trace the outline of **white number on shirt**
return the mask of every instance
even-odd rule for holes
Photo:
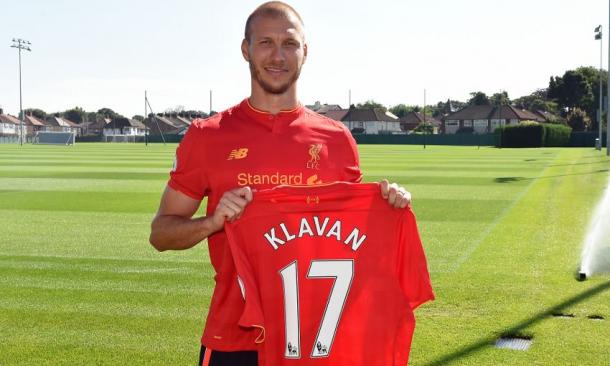
[[[351,285],[354,272],[353,260],[313,260],[307,274],[307,279],[334,279],[334,281],[312,350],[311,357],[325,357],[329,355],[336,331]],[[285,333],[286,337],[285,358],[300,358],[300,328],[297,261],[294,261],[279,271],[283,282],[285,313]]]

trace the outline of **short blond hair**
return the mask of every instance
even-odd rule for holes
[[[296,17],[300,23],[302,28],[304,25],[302,19],[298,12],[292,7],[284,2],[278,1],[270,1],[262,4],[253,11],[247,19],[245,27],[244,36],[246,41],[250,43],[251,31],[251,23],[258,17],[280,18],[282,17],[286,18],[292,15]]]

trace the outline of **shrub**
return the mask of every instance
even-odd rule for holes
[[[504,147],[519,147],[568,146],[572,128],[562,125],[543,123],[543,124],[532,121],[522,121],[519,125],[500,127],[495,130],[497,137],[498,145]]]
[[[501,147],[539,147],[543,146],[544,140],[544,135],[545,131],[542,125],[536,122],[526,121],[527,122],[518,124],[520,125],[499,127],[494,132],[500,136],[498,140]]]
[[[545,130],[545,140],[543,146],[550,147],[555,147],[568,146],[569,144],[572,128],[564,125],[558,124],[552,124],[545,123],[543,126]]]

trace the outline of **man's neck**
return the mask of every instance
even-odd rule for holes
[[[268,93],[263,90],[256,90],[260,88],[253,88],[249,100],[250,105],[256,109],[267,112],[271,114],[277,114],[281,111],[293,110],[299,105],[296,93],[296,88],[291,88],[282,94],[274,94]]]

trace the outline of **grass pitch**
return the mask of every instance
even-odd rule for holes
[[[418,309],[418,318],[410,365],[606,365],[610,363],[610,276],[598,276],[581,283],[574,280],[589,216],[608,181],[610,160],[592,149],[504,149],[461,147],[364,145],[359,147],[366,182],[386,178],[404,185],[413,193],[415,210],[427,254],[437,300]],[[158,253],[147,243],[149,226],[172,164],[175,145],[80,144],[70,147],[0,145],[0,365],[125,365],[194,365],[198,355],[198,344],[213,286],[213,275],[205,244],[184,252]],[[534,342],[528,351],[500,350],[491,346],[497,337],[507,334],[531,337]],[[566,318],[551,316],[558,313],[574,315]],[[603,321],[588,319],[593,315],[605,317]]]

